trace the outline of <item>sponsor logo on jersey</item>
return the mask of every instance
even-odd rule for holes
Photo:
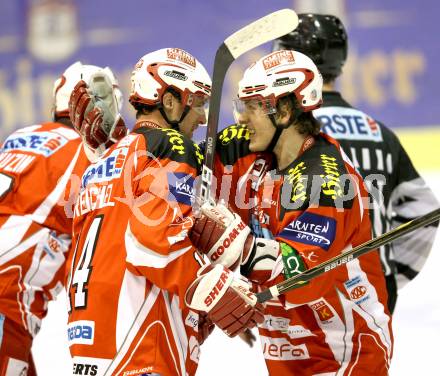
[[[292,186],[291,199],[290,201],[293,203],[304,203],[307,197],[307,176],[304,176],[304,172],[306,171],[306,167],[304,162],[300,162],[294,167],[289,169],[286,179]]]
[[[295,339],[303,338],[307,337],[316,336],[316,335],[312,333],[309,329],[307,329],[300,325],[295,325],[293,326],[289,326],[287,333],[290,338]]]
[[[171,145],[171,149],[175,152],[180,155],[184,155],[186,151],[185,149],[184,140],[184,136],[179,132],[173,129],[166,128],[162,128],[159,130],[163,132],[168,136],[168,140]]]
[[[335,200],[335,199],[343,197],[344,192],[343,191],[340,179],[340,174],[338,164],[336,161],[336,158],[328,156],[325,154],[321,154],[320,157],[321,161],[321,165],[324,169],[324,174],[320,175],[323,180],[322,186],[322,193],[325,195],[330,197]]]
[[[349,280],[344,283],[348,293],[350,297],[356,304],[360,304],[367,300],[369,297],[368,290],[366,286],[362,284],[362,280],[360,276],[357,276]]]
[[[60,135],[49,132],[39,132],[37,133],[32,133],[28,134],[24,133],[15,133],[8,137],[4,143],[3,147],[0,152],[15,150],[25,151],[42,155],[46,157],[50,156],[66,144],[68,140]]]
[[[196,331],[198,331],[199,315],[196,313],[190,310],[187,316],[186,315],[185,324],[188,326],[192,328]]]
[[[310,306],[316,313],[321,321],[327,321],[333,317],[334,317],[334,314],[331,309],[328,305],[324,300],[321,300],[316,303],[310,304]]]
[[[148,376],[152,371],[153,373],[153,366],[149,366],[147,367],[143,367],[143,368],[125,371],[124,372],[122,375],[125,376]]]
[[[123,169],[124,164],[128,153],[128,148],[126,147],[124,148],[118,148],[112,151],[109,155],[102,158],[87,168],[82,177],[82,183],[81,187],[84,188],[88,185],[110,181],[121,176]]]
[[[270,331],[280,331],[285,332],[288,330],[290,321],[288,318],[280,317],[269,315],[265,315],[264,317],[264,321],[261,325],[261,327]]]
[[[378,142],[382,142],[383,140],[380,127],[372,118],[357,110],[349,108],[339,107],[324,107],[313,112],[315,116],[322,124],[322,131],[327,134],[337,139],[360,140]]]
[[[192,336],[189,338],[188,345],[190,357],[191,360],[198,364],[199,362],[200,352],[200,348],[199,343],[195,336]]]
[[[73,375],[94,376],[98,375],[98,365],[95,365],[83,363],[73,363]]]
[[[93,321],[82,320],[78,321],[72,322],[68,324],[67,333],[68,341],[70,347],[75,344],[92,345],[94,342],[94,336],[95,322]]]
[[[281,50],[283,51],[278,51],[274,52],[269,55],[264,59],[263,59],[262,63],[265,70],[268,70],[277,66],[288,63],[295,62],[294,55],[292,51],[288,50]]]
[[[196,59],[191,55],[185,51],[181,49],[177,48],[170,48],[168,49],[167,50],[167,57],[170,59],[182,62],[189,65],[193,67],[196,67]]]
[[[279,235],[280,237],[284,237],[290,240],[301,243],[318,246],[325,250],[328,250],[334,240],[336,232],[336,220],[332,218],[311,213],[305,212],[286,227],[282,231]]]
[[[233,125],[224,129],[221,133],[219,137],[219,139],[222,144],[222,145],[226,145],[230,143],[233,139],[239,140],[243,140],[241,139],[248,141],[250,137],[249,131],[245,126],[237,125]]]
[[[194,200],[194,196],[195,190],[194,186],[195,180],[192,176],[185,173],[168,173],[167,176],[168,176],[169,198],[170,200],[174,201],[191,206]]]
[[[305,344],[295,345],[291,344],[287,339],[283,338],[272,338],[264,336],[260,336],[261,343],[263,348],[263,353],[265,358],[271,360],[298,360],[309,359],[310,357],[308,350]]]

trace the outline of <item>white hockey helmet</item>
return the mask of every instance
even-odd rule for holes
[[[162,104],[162,98],[167,89],[172,88],[181,95],[182,104],[185,106],[192,106],[193,95],[205,97],[209,97],[211,93],[211,79],[205,68],[197,59],[187,52],[178,48],[164,48],[145,55],[137,62],[131,76],[131,91],[129,100],[131,104],[138,103],[153,106]]]
[[[271,53],[261,58],[246,70],[239,84],[238,96],[239,100],[235,102],[235,108],[239,107],[241,102],[246,102],[250,100],[257,100],[266,109],[266,113],[273,114],[276,112],[276,106],[278,99],[293,93],[295,96],[302,111],[308,112],[320,107],[322,100],[322,89],[323,81],[320,73],[316,66],[310,58],[300,52],[289,50],[279,50]]]
[[[85,81],[88,85],[91,77],[98,72],[102,72],[108,75],[115,89],[114,93],[117,103],[119,111],[122,109],[122,95],[117,81],[113,73],[109,67],[102,68],[94,65],[85,65],[78,61],[68,67],[60,77],[54,82],[53,93],[53,118],[55,119],[61,117],[69,117],[69,109],[68,104],[71,93],[77,83],[81,80]]]

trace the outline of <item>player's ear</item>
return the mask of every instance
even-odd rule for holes
[[[166,92],[163,96],[162,101],[163,106],[165,110],[172,111],[175,105],[175,98],[170,92]]]
[[[291,101],[285,100],[280,100],[278,104],[277,105],[277,111],[275,115],[276,123],[283,126],[288,124],[290,120],[291,116],[291,113],[293,110]]]

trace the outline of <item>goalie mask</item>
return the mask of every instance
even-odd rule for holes
[[[85,65],[78,61],[68,67],[62,75],[55,81],[53,89],[53,101],[52,115],[54,120],[55,120],[61,117],[69,117],[69,108],[68,104],[71,93],[78,82],[82,80],[88,84],[93,76],[97,74],[102,73],[109,77],[110,81],[114,88],[114,94],[118,109],[120,111],[122,107],[122,95],[117,81],[111,69],[107,67],[103,68],[93,65]]]
[[[202,97],[206,105],[211,92],[211,79],[206,70],[200,62],[186,51],[176,48],[166,48],[147,54],[140,59],[133,70],[131,78],[131,91],[129,100],[132,105],[137,103],[149,106],[157,106],[165,120],[175,129],[178,129],[178,125],[184,118],[189,111],[193,103],[195,96]],[[164,94],[170,89],[179,95],[184,110],[179,120],[175,121],[169,120],[162,106],[162,99]]]

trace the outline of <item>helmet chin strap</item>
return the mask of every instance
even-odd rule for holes
[[[184,119],[188,113],[191,107],[187,105],[185,105],[184,109],[181,116],[179,120],[170,120],[167,115],[164,109],[162,104],[161,103],[158,107],[158,108],[162,116],[165,120],[170,126],[171,128],[180,132],[180,124]]]
[[[276,145],[284,129],[286,129],[295,123],[296,119],[300,116],[303,111],[301,109],[295,108],[293,114],[289,120],[290,120],[288,124],[284,126],[277,125],[274,114],[272,114],[268,115],[270,120],[276,131],[275,132],[273,136],[271,141],[266,149],[266,151],[271,152],[273,152]]]

